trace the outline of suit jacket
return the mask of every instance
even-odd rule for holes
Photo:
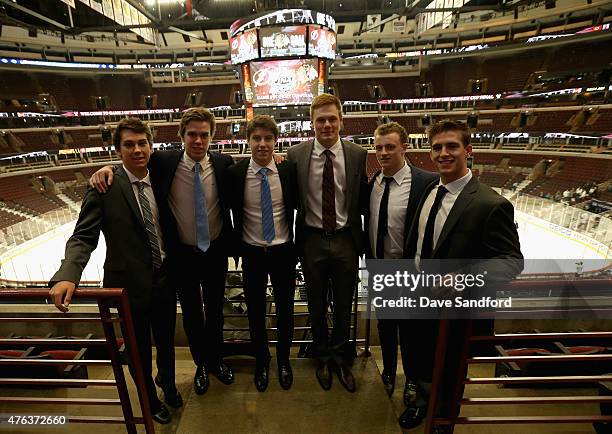
[[[247,173],[250,163],[250,158],[246,158],[236,164],[228,168],[228,189],[230,204],[234,221],[234,238],[237,254],[241,254],[239,246],[242,239],[244,216],[244,205],[245,185]],[[293,190],[289,163],[284,161],[277,165],[278,174],[280,179],[285,212],[285,217],[289,231],[289,241],[293,242],[293,229],[295,202],[295,193]]]
[[[164,237],[165,251],[169,258],[176,258],[177,254],[181,252],[182,246],[179,235],[176,219],[170,207],[169,198],[172,184],[178,166],[183,156],[184,150],[180,151],[157,151],[152,154],[149,162],[150,174],[160,215],[160,224]],[[230,215],[230,207],[226,190],[226,170],[233,162],[231,156],[209,151],[209,156],[214,169],[222,215],[223,225],[221,233],[218,238],[221,246],[228,246],[232,239],[232,223]]]
[[[108,190],[106,194],[100,194],[94,189],[90,187],[83,200],[78,220],[74,232],[66,244],[65,257],[60,268],[51,279],[49,287],[62,280],[74,282],[78,287],[82,273],[98,243],[100,231],[104,233],[106,244],[106,254],[103,283],[104,287],[115,287],[126,288],[131,306],[141,309],[148,309],[151,301],[153,270],[151,249],[140,209],[128,177],[124,169],[120,166],[115,173],[115,180]]]
[[[496,260],[488,263],[496,268],[488,271],[491,278],[496,277],[504,281],[510,281],[523,270],[523,256],[520,249],[520,244],[514,220],[514,208],[510,202],[473,176],[459,195],[446,220],[432,254],[432,259],[471,259]],[[414,257],[416,252],[418,236],[419,215],[429,192],[438,185],[437,181],[431,183],[426,189],[411,227],[408,242],[408,257]]]
[[[363,250],[363,227],[361,219],[361,201],[367,188],[366,164],[367,158],[367,151],[358,145],[341,138],[345,161],[346,185],[345,191],[348,216],[347,224],[349,228],[356,247],[360,254]],[[290,165],[295,188],[298,193],[296,227],[296,244],[299,253],[303,254],[303,246],[308,187],[309,172],[312,152],[314,147],[314,140],[309,140],[289,148],[287,154],[287,161]]]
[[[410,258],[407,255],[409,248],[407,244],[408,240],[408,236],[413,220],[418,219],[417,210],[422,198],[428,187],[432,182],[438,182],[439,178],[438,174],[431,172],[425,171],[410,164],[411,178],[411,184],[405,219],[403,258]],[[366,199],[364,203],[364,218],[365,222],[364,237],[364,242],[366,258],[374,258],[372,247],[370,243],[369,234],[370,204],[370,198],[376,177],[380,174],[379,170],[372,178],[368,185]]]

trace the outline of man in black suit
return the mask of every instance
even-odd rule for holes
[[[179,134],[184,144],[184,151],[165,151],[153,153],[149,165],[155,196],[159,205],[160,220],[167,252],[172,282],[177,287],[183,315],[183,323],[193,359],[197,367],[194,380],[196,394],[204,394],[210,385],[208,371],[212,372],[225,384],[233,383],[233,371],[223,362],[222,355],[223,302],[227,269],[227,260],[232,238],[232,226],[228,197],[225,193],[226,168],[233,163],[232,157],[207,150],[215,131],[215,116],[206,108],[193,108],[184,111],[179,128]],[[108,167],[95,173],[91,181],[96,188],[103,191],[108,177],[108,183],[112,183],[112,171]],[[164,385],[166,379],[158,378],[160,384]]]
[[[427,130],[431,147],[430,156],[440,176],[440,182],[433,182],[428,186],[410,231],[408,242],[408,257],[414,257],[417,269],[427,268],[426,260],[465,259],[470,263],[469,269],[453,270],[443,268],[447,265],[440,265],[445,273],[458,272],[475,274],[491,267],[487,279],[493,278],[497,281],[509,281],[522,271],[523,261],[519,240],[514,221],[514,210],[511,203],[474,177],[468,166],[468,158],[472,152],[469,129],[464,123],[453,121],[440,121]],[[421,320],[418,333],[414,334],[407,359],[416,363],[416,378],[419,388],[416,401],[400,416],[400,424],[405,428],[411,428],[420,424],[425,416],[434,365],[435,346],[439,327],[439,320]],[[472,328],[478,334],[494,332],[492,320],[451,320],[449,338],[446,343],[445,376],[440,389],[440,408],[436,411],[450,417],[457,416],[458,409],[449,406],[462,391],[454,389],[457,382],[456,371],[463,344],[469,336],[468,330]]]
[[[92,252],[96,248],[101,230],[106,240],[106,254],[104,280],[104,287],[125,287],[128,293],[138,348],[142,363],[149,401],[154,419],[160,423],[170,423],[170,415],[166,407],[159,401],[152,378],[151,328],[155,337],[158,372],[166,376],[168,387],[164,388],[166,402],[173,407],[180,407],[183,401],[174,384],[174,335],[176,298],[173,291],[169,289],[167,275],[166,247],[162,242],[158,208],[153,192],[147,166],[152,150],[152,137],[149,127],[137,118],[129,118],[120,122],[114,133],[113,140],[116,151],[124,164],[115,172],[115,184],[103,195],[90,188],[83,199],[81,211],[73,234],[66,244],[65,259],[49,283],[51,287],[50,294],[57,308],[63,312],[67,311],[73,294]],[[130,362],[130,370],[136,369]]]
[[[332,383],[331,369],[336,368],[340,382],[350,392],[357,390],[350,366],[356,354],[354,345],[349,341],[350,333],[351,306],[357,282],[358,258],[362,251],[363,226],[361,219],[361,199],[367,187],[366,167],[367,151],[354,143],[341,139],[339,133],[342,126],[342,108],[340,100],[333,95],[322,94],[313,99],[310,110],[312,124],[315,131],[315,138],[290,147],[287,153],[287,160],[297,183],[296,245],[300,256],[305,279],[313,340],[312,353],[318,362],[316,376],[322,388],[329,391]],[[329,338],[327,324],[328,292],[331,282],[333,304],[333,331]]]
[[[254,381],[258,391],[265,391],[268,385],[270,355],[266,327],[266,298],[269,275],[273,287],[277,322],[277,361],[280,385],[286,390],[291,387],[293,379],[289,358],[290,348],[293,336],[293,318],[296,256],[293,241],[294,192],[292,191],[288,163],[275,164],[273,157],[274,147],[279,135],[278,127],[272,117],[261,115],[256,117],[247,124],[246,134],[252,158],[244,159],[228,169],[229,188],[239,253],[242,258],[243,280],[252,342],[256,359]]]
[[[366,258],[387,259],[408,259],[406,246],[407,236],[423,194],[430,183],[438,180],[438,175],[416,168],[406,162],[405,155],[408,145],[408,136],[406,130],[397,122],[391,122],[379,126],[374,133],[376,156],[382,170],[375,174],[369,184],[365,221],[366,225]],[[412,369],[413,363],[406,358],[414,323],[406,320],[382,318],[382,314],[377,317],[378,330],[383,360],[382,380],[389,397],[394,392],[397,362],[398,332],[402,358],[402,363],[406,377],[404,392],[404,399],[407,406],[417,387],[412,381],[413,376]]]

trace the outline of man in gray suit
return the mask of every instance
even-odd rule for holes
[[[351,305],[356,286],[359,257],[362,250],[363,227],[360,212],[360,197],[367,187],[366,166],[367,152],[358,145],[340,138],[339,133],[342,126],[342,107],[339,98],[329,94],[321,94],[313,100],[310,110],[311,119],[315,132],[315,139],[293,146],[288,150],[287,157],[297,184],[298,198],[296,226],[296,244],[301,260],[306,285],[313,338],[313,356],[318,360],[317,379],[324,390],[330,390],[332,382],[331,369],[335,367],[341,384],[350,392],[354,392],[356,388],[350,366],[355,356],[355,347],[349,342]],[[333,308],[333,330],[330,338],[327,326],[328,292],[331,282]]]

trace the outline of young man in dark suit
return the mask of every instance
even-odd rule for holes
[[[408,144],[408,136],[406,130],[397,122],[391,122],[379,126],[374,133],[376,156],[381,168],[373,177],[369,184],[365,223],[366,243],[366,258],[385,259],[408,259],[406,244],[409,230],[422,197],[428,185],[439,179],[437,174],[424,171],[407,163],[405,157]],[[402,358],[402,363],[406,378],[404,390],[404,400],[407,406],[417,387],[412,380],[414,376],[412,369],[414,362],[407,359],[410,334],[414,332],[414,322],[400,319],[385,318],[380,309],[377,320],[378,330],[383,360],[382,380],[389,397],[394,392],[397,362],[398,332]]]
[[[149,165],[155,194],[159,207],[161,225],[167,250],[172,284],[176,285],[183,314],[183,323],[193,359],[197,367],[194,378],[194,387],[197,394],[205,394],[210,384],[208,372],[212,372],[225,384],[233,383],[233,371],[223,362],[222,355],[223,302],[227,269],[228,248],[231,244],[233,230],[225,182],[226,168],[234,163],[230,156],[208,151],[208,147],[214,135],[216,122],[214,114],[207,109],[198,107],[186,110],[183,114],[178,133],[184,145],[184,151],[163,151],[153,153]],[[96,188],[103,191],[108,177],[108,183],[112,183],[112,170],[108,167],[95,173],[91,181]],[[160,384],[164,384],[165,378],[158,378]]]
[[[152,136],[148,126],[138,119],[129,118],[120,122],[114,133],[113,144],[124,165],[115,172],[115,182],[104,195],[90,188],[84,197],[79,217],[73,234],[66,244],[65,260],[50,282],[50,295],[59,311],[66,312],[92,251],[96,248],[100,233],[103,232],[107,246],[104,277],[104,287],[123,287],[127,289],[139,353],[141,358],[150,406],[155,420],[160,423],[170,423],[170,415],[166,407],[159,401],[152,378],[151,328],[155,337],[158,372],[167,379],[167,386],[164,390],[166,403],[174,407],[180,407],[183,401],[174,384],[174,331],[176,299],[173,291],[169,289],[167,275],[166,247],[163,243],[158,208],[153,192],[147,166],[152,150]],[[130,364],[130,370],[136,368]]]
[[[417,269],[424,269],[423,260],[465,259],[471,264],[468,272],[474,274],[479,267],[491,267],[487,279],[494,278],[498,281],[509,281],[521,272],[523,267],[523,257],[514,220],[514,210],[512,204],[489,187],[479,182],[468,167],[468,158],[472,152],[469,130],[465,124],[457,121],[441,121],[431,126],[428,132],[431,147],[430,156],[440,176],[440,182],[431,182],[420,205],[408,239],[408,257],[414,257]],[[417,400],[401,415],[400,424],[405,428],[411,428],[420,424],[425,417],[434,363],[435,348],[440,320],[422,320],[418,333],[414,333],[409,349],[408,360],[414,360],[418,369],[416,381],[419,385]],[[471,327],[477,333],[493,333],[493,323],[489,320],[451,320],[445,358],[446,370],[440,393],[440,407],[437,411],[451,417],[456,416],[458,408],[451,408],[449,403],[463,391],[454,389],[457,381],[454,368],[458,364],[462,346]],[[439,263],[445,273],[464,272],[467,270],[444,270],[445,264]],[[444,432],[449,427],[438,427],[438,431]]]
[[[333,95],[322,94],[313,99],[310,110],[312,124],[315,132],[315,139],[303,142],[288,149],[287,160],[297,183],[296,244],[301,260],[306,286],[313,339],[312,353],[318,362],[316,376],[322,388],[327,391],[331,388],[332,380],[331,370],[335,368],[341,383],[350,393],[357,389],[350,367],[356,354],[354,345],[349,342],[352,301],[355,293],[357,281],[358,259],[362,251],[363,226],[361,219],[361,199],[367,187],[366,167],[367,151],[354,143],[341,139],[339,133],[342,126],[342,108],[340,100]],[[330,281],[333,288],[333,330],[330,338],[327,325],[328,293]]]
[[[292,190],[288,163],[275,164],[273,154],[279,131],[273,117],[260,115],[247,123],[246,134],[252,158],[246,158],[228,169],[229,190],[235,227],[238,254],[242,256],[243,282],[252,342],[256,359],[254,381],[258,391],[265,391],[268,385],[270,355],[266,327],[266,298],[269,275],[273,287],[277,324],[277,361],[280,386],[286,390],[291,387],[293,379],[289,356],[293,333],[293,309],[294,305],[296,256],[293,241],[294,194]]]

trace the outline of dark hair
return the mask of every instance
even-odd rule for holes
[[[378,126],[374,132],[374,136],[383,136],[388,135],[393,133],[397,133],[399,137],[401,145],[408,142],[408,135],[406,130],[403,126],[396,122],[390,122]]]
[[[273,133],[275,140],[279,137],[279,130],[274,118],[268,115],[258,115],[251,120],[247,123],[246,132],[246,138],[248,142],[252,134],[256,128],[261,128],[269,131]]]
[[[180,122],[178,134],[181,139],[184,137],[185,130],[188,123],[192,121],[202,121],[210,123],[210,133],[211,137],[214,136],[216,124],[215,115],[211,111],[206,108],[202,107],[194,107],[184,111]]]
[[[134,117],[126,117],[120,121],[113,134],[113,145],[116,151],[120,151],[121,139],[121,135],[122,131],[127,130],[133,131],[135,133],[145,133],[147,138],[148,143],[152,146],[153,142],[153,138],[151,130],[149,126],[145,122],[138,118]]]
[[[464,147],[470,144],[470,131],[467,125],[463,122],[446,119],[437,122],[430,126],[427,131],[428,137],[430,144],[433,142],[433,138],[437,135],[444,132],[453,131],[457,131],[461,133],[462,142]]]

